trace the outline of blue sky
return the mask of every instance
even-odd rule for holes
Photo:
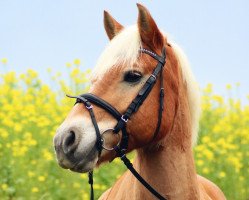
[[[22,72],[29,68],[33,68],[39,72],[43,80],[47,81],[46,70],[49,66],[55,71],[61,71],[64,75],[66,72],[65,63],[71,62],[76,58],[82,59],[82,68],[87,69],[93,67],[98,57],[108,42],[103,26],[103,9],[108,10],[118,21],[124,25],[130,25],[135,23],[137,19],[137,12],[136,1],[124,1],[104,0],[100,1],[94,0],[90,1],[74,0],[38,0],[34,1],[30,0],[0,0],[0,58],[8,58],[8,65],[4,66],[0,64],[0,72],[11,70]],[[240,81],[241,85],[240,92],[243,99],[249,91],[249,1],[243,0],[230,1],[232,0],[186,1],[175,0],[173,1],[145,1],[139,1],[148,8],[160,28],[169,33],[174,40],[183,48],[189,59],[193,71],[198,81],[202,87],[209,83],[213,83],[218,93],[226,95],[225,86],[228,83],[234,84]]]

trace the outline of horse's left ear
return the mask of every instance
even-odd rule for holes
[[[138,21],[138,26],[140,35],[142,42],[143,42],[147,45],[153,50],[159,49],[163,49],[162,48],[164,44],[164,38],[157,26],[154,20],[147,9],[143,5],[139,4],[137,4],[138,10],[139,10]]]
[[[110,40],[114,38],[123,28],[123,26],[119,23],[106,11],[104,11],[104,26],[107,34]]]

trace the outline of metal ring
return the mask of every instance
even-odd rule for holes
[[[105,140],[102,136],[101,139],[102,138],[103,143],[102,144],[102,148],[108,151],[110,151],[114,150],[115,146],[111,148],[106,147],[104,146]],[[112,131],[113,133],[114,129],[115,128],[109,128],[107,129],[101,133],[101,136],[105,135],[104,134],[110,131]],[[119,140],[117,144],[116,145],[116,146],[120,146],[119,145],[121,141],[121,137],[119,133],[116,133],[118,134],[114,134],[118,136],[118,140]]]

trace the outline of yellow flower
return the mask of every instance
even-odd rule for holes
[[[76,68],[72,70],[71,75],[72,78],[76,77],[80,72],[81,71],[77,68]]]
[[[3,191],[6,191],[8,187],[8,185],[6,184],[2,184],[1,187]]]
[[[31,79],[32,78],[33,79],[37,77],[38,75],[38,73],[32,69],[28,69],[28,71],[27,72]]]
[[[196,162],[197,166],[203,166],[204,165],[204,161],[202,160],[197,160]]]
[[[35,176],[35,173],[31,171],[28,171],[28,176],[31,178]]]
[[[14,131],[17,132],[21,132],[22,130],[23,129],[21,124],[17,123],[16,123],[14,127]]]
[[[74,189],[75,188],[80,188],[81,186],[79,183],[75,182],[73,184]]]
[[[29,132],[25,132],[24,137],[25,139],[29,139],[32,138],[32,134]]]
[[[66,65],[66,67],[70,68],[72,65],[71,63],[67,62]]]
[[[214,95],[213,97],[214,101],[218,102],[219,104],[223,104],[224,102],[223,97],[218,95]]]
[[[37,141],[33,139],[29,139],[31,140],[28,140],[28,145],[32,146],[36,146],[37,145]]]
[[[31,163],[32,165],[36,165],[37,163],[37,161],[36,160],[32,160]]]
[[[221,172],[220,172],[218,176],[221,178],[222,178],[226,177],[226,173],[223,171]]]
[[[19,77],[21,80],[25,80],[26,74],[20,74]]]
[[[210,172],[209,168],[205,167],[204,167],[202,171],[204,174],[208,174]]]
[[[74,64],[78,66],[78,65],[82,64],[81,63],[80,59],[75,59],[74,62]]]
[[[100,187],[101,190],[106,190],[107,188],[107,186],[105,185],[101,185],[101,189]]]
[[[31,190],[32,193],[36,193],[40,191],[39,190],[37,187],[33,187]]]
[[[3,64],[7,64],[8,61],[7,58],[2,58],[1,61]]]
[[[4,130],[0,132],[0,136],[3,138],[7,138],[9,135],[10,134],[6,131]]]
[[[121,164],[123,162],[119,159],[115,159],[114,158],[113,163],[117,164]]]
[[[213,86],[210,82],[204,90],[204,92],[208,94],[212,93],[213,89]]]
[[[50,73],[51,73],[52,69],[51,71],[51,68],[47,68],[47,72]]]
[[[9,84],[13,84],[17,82],[16,75],[16,73],[12,71],[10,72],[8,72],[8,73],[4,75],[4,79],[5,83]]]
[[[82,174],[79,176],[83,179],[87,179],[88,175],[87,177],[87,174]]]
[[[202,139],[202,141],[205,145],[205,143],[209,143],[211,141],[209,136],[204,136]]]
[[[99,184],[94,184],[94,188],[97,190],[99,190],[101,187],[101,185]]]
[[[46,149],[44,151],[43,149],[43,154],[44,160],[45,158],[48,162],[49,161],[53,160],[53,156],[52,153],[51,153]]]
[[[10,142],[9,144],[8,142],[6,145],[7,148],[10,148],[11,146]]]
[[[19,146],[20,142],[19,140],[16,140],[12,142],[13,146]]]
[[[237,173],[238,173],[242,167],[243,166],[242,163],[241,163],[239,158],[237,157],[235,157],[229,156],[227,159],[229,163],[233,166],[234,166],[236,174]]]
[[[84,190],[83,193],[83,199],[89,199],[89,195],[87,193],[86,194]]]
[[[43,182],[44,182],[46,178],[43,176],[39,176],[38,179],[38,181]]]
[[[211,151],[207,149],[206,148],[203,152],[203,156],[204,154],[208,160],[212,160],[214,156],[212,151]]]
[[[226,87],[227,90],[231,90],[232,88],[231,84],[227,84]]]

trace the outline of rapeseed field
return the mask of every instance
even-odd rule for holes
[[[65,94],[79,94],[88,91],[89,71],[80,71],[80,60],[76,59],[71,63],[66,64],[70,82],[63,81],[60,73],[51,72],[51,68],[47,70],[51,80],[49,84],[43,82],[36,71],[31,69],[20,75],[12,70],[0,75],[0,200],[9,200],[44,199],[49,200],[66,199],[89,199],[89,190],[87,174],[77,174],[60,168],[56,162],[52,140],[56,130],[73,105],[74,101],[65,97]],[[217,184],[224,192],[229,200],[249,200],[249,104],[241,105],[240,99],[233,97],[225,98],[212,92],[214,87],[210,84],[202,90],[202,113],[198,143],[194,149],[196,166],[198,173],[208,178]],[[95,182],[94,186],[97,197],[115,182],[115,181],[126,169],[117,158],[113,163],[105,165],[95,171]],[[232,85],[227,85],[227,93],[238,90],[240,84]],[[2,59],[1,67],[7,67],[7,59]]]

